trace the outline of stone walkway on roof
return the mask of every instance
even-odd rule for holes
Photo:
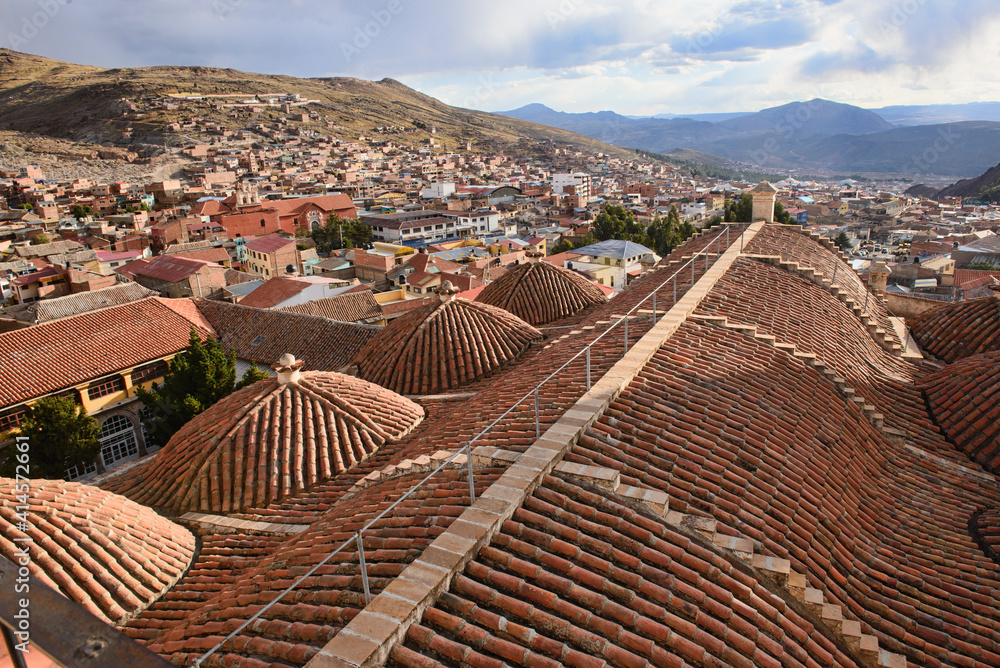
[[[472,560],[554,468],[585,431],[641,371],[664,342],[671,337],[692,314],[740,255],[742,250],[765,225],[757,222],[724,252],[703,276],[624,356],[611,370],[598,380],[588,392],[507,469],[499,479],[381,593],[306,665],[310,668],[340,668],[384,665],[393,646],[404,639],[407,631],[451,584],[453,578]]]

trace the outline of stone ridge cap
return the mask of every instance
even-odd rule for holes
[[[741,250],[764,226],[763,221],[752,225],[736,239],[711,267],[613,367],[528,449],[439,536],[314,657],[306,664],[307,668],[366,668],[384,665],[392,648],[450,586],[453,579],[513,514],[577,441],[642,370],[663,344],[682,326],[741,255]]]

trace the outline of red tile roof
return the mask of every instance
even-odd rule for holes
[[[971,525],[973,533],[986,553],[1000,566],[1000,507],[995,507],[976,514]]]
[[[512,362],[535,340],[542,338],[542,333],[511,314],[495,307],[462,299],[455,299],[446,303],[439,301],[413,311],[394,320],[360,352],[355,360],[361,377],[403,394],[431,394],[456,388],[493,373]]]
[[[1000,474],[1000,350],[965,358],[924,379],[921,384],[936,422],[943,428],[949,439],[971,458],[977,461],[988,470]]]
[[[150,259],[141,265],[133,266],[138,263],[129,263],[122,268],[127,270],[134,276],[143,276],[169,283],[182,281],[207,266],[219,266],[212,262],[185,258],[177,255],[162,255]]]
[[[241,305],[257,308],[271,308],[293,297],[309,287],[311,283],[288,276],[279,276],[268,280],[254,290],[241,301]]]
[[[372,292],[368,290],[353,292],[317,300],[294,306],[285,307],[278,310],[314,315],[342,322],[358,322],[372,320],[381,320],[383,316],[382,311]]]
[[[161,602],[130,623],[124,632],[143,641],[150,650],[176,659],[179,665],[204,653],[233,628],[291,584],[292,579],[328,556],[338,545],[385,508],[385,499],[398,499],[426,474],[396,476],[329,505],[304,534],[278,542],[232,535],[204,537],[206,545],[191,573]],[[342,551],[257,624],[250,624],[223,651],[241,666],[303,666],[365,606],[356,548]],[[468,482],[462,471],[445,470],[400,504],[391,515],[377,522],[365,535],[366,555],[370,560],[369,579],[373,594],[377,594],[451,524],[469,502]],[[475,478],[479,495],[499,476],[497,470],[484,470]]]
[[[1000,300],[992,296],[979,299],[940,306],[907,321],[911,332],[923,351],[949,363],[980,353],[1000,350]]]
[[[233,350],[238,358],[271,364],[286,352],[306,361],[311,370],[336,371],[348,365],[362,347],[382,331],[378,326],[337,322],[316,316],[255,308],[209,300],[195,300],[199,311],[214,327],[222,344],[229,350]]]
[[[277,234],[270,234],[246,243],[246,249],[269,255],[275,251],[295,244],[295,239],[281,236]]]
[[[199,324],[179,315],[159,298],[149,298],[103,309],[15,331],[0,334],[0,406],[21,402],[177,353],[188,345],[192,326]],[[199,328],[200,335],[206,336],[210,333]]]
[[[505,309],[532,325],[541,326],[573,315],[589,306],[605,303],[608,298],[595,284],[577,273],[567,269],[540,262],[523,264],[509,269],[504,275],[487,286],[479,296],[477,301]]]
[[[32,575],[98,617],[111,623],[122,623],[147,607],[173,586],[190,565],[195,553],[195,538],[188,530],[127,499],[88,485],[58,481],[31,480],[27,502],[18,499],[14,479],[0,478],[0,555],[17,562],[16,552],[25,546],[30,556],[27,567]],[[15,514],[15,507],[27,503],[26,518]]]
[[[423,410],[413,402],[363,380],[335,373],[307,372],[298,381],[281,385],[277,379],[264,380],[228,396],[186,424],[150,462],[113,480],[108,486],[143,504],[179,512],[234,513],[250,507],[262,507],[336,475],[365,460],[380,447],[410,431],[423,418]]]

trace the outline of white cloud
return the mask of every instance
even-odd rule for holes
[[[990,38],[1000,22],[1000,3],[988,0],[520,0],[491,4],[452,0],[374,0],[363,3],[336,0],[45,0],[62,6],[21,48],[26,51],[70,61],[112,67],[164,64],[203,65],[303,76],[393,77],[452,103],[486,109],[510,109],[532,101],[568,111],[611,109],[628,114],[749,110],[813,97],[821,89],[839,101],[865,105],[974,101],[993,98],[1000,56]],[[7,46],[25,19],[39,11],[39,0],[5,0],[0,7],[0,44]]]

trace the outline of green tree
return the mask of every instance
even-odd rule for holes
[[[235,386],[235,356],[233,352],[226,353],[221,344],[210,337],[203,343],[196,330],[192,327],[189,345],[170,362],[169,370],[161,384],[153,386],[149,392],[139,387],[136,392],[145,405],[151,409],[152,416],[144,420],[147,431],[158,445],[164,445],[183,425],[233,391]]]
[[[656,216],[645,232],[650,246],[659,256],[666,256],[682,243],[680,231],[681,226],[679,214],[676,207],[672,207],[666,218]]]
[[[315,229],[309,234],[315,243],[318,252],[325,254],[335,249],[364,246],[372,242],[373,238],[372,230],[370,226],[356,219],[342,219],[335,213],[330,215],[326,223],[321,227]]]
[[[846,233],[842,231],[835,239],[834,242],[841,250],[846,251],[851,248],[851,243],[849,238]]]
[[[560,241],[549,248],[549,255],[556,255],[560,253],[568,251],[574,248],[574,244],[567,239],[563,238]]]
[[[633,240],[637,236],[644,236],[645,232],[640,224],[636,221],[632,211],[627,209],[620,205],[610,204],[597,216],[592,226],[593,231],[599,242],[610,239],[627,240]]]
[[[43,233],[39,234],[32,238],[31,245],[41,245],[50,243],[51,241],[49,237]]]
[[[70,211],[71,215],[79,221],[86,217],[96,215],[94,209],[89,206],[77,204],[71,207]]]
[[[743,193],[737,201],[730,200],[726,200],[724,210],[724,222],[731,222],[748,223],[752,222],[753,208],[753,196],[749,193]]]
[[[269,374],[258,367],[255,361],[251,361],[251,365],[240,380],[235,386],[235,390],[240,390],[261,380],[264,380],[270,378]]]
[[[50,479],[63,479],[66,474],[66,469],[77,464],[93,462],[100,451],[99,424],[69,397],[47,397],[35,402],[20,429],[20,436],[27,437],[30,448],[28,460],[29,476]],[[11,453],[2,464],[3,476],[14,477],[18,463],[16,455],[11,447]]]
[[[783,225],[798,224],[797,221],[792,221],[790,214],[785,209],[781,202],[776,202],[774,212],[774,221]]]

